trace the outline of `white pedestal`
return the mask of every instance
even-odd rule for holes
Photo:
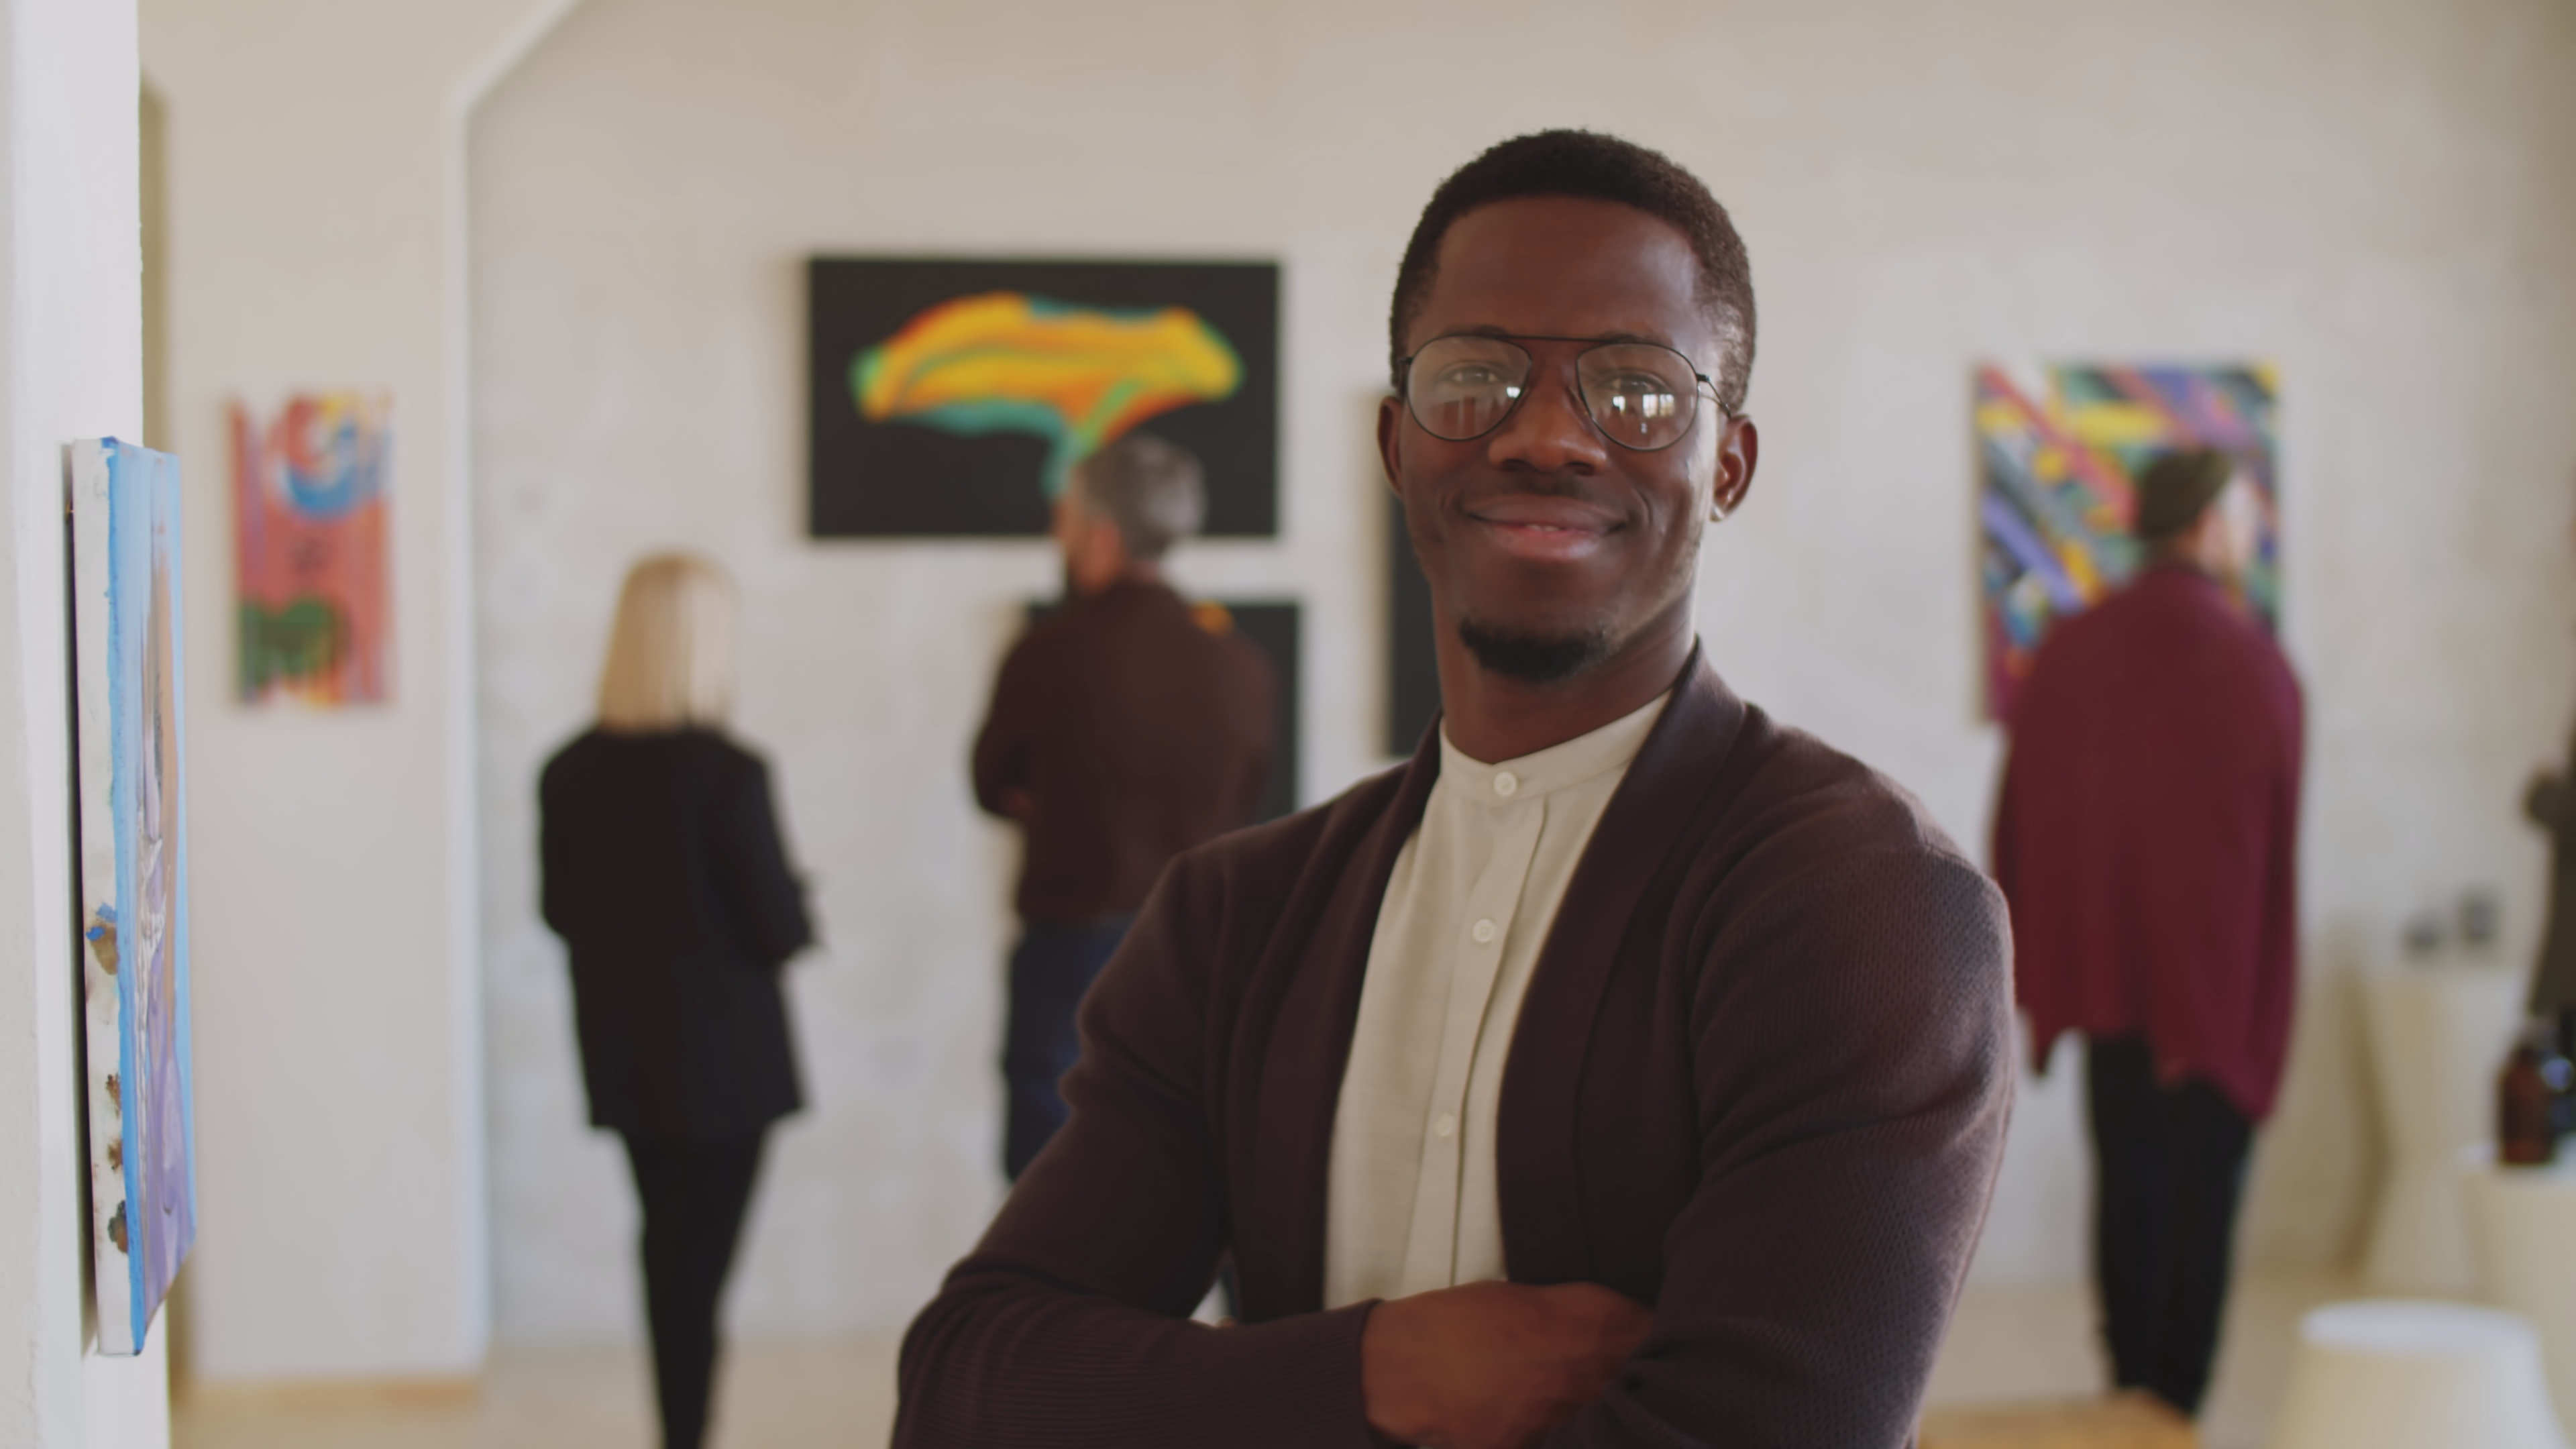
[[[2390,1160],[2364,1263],[2365,1280],[2377,1291],[2466,1297],[2476,1291],[2476,1268],[2469,1245],[2459,1178],[2462,1152],[2493,1138],[2495,1081],[2522,1017],[2527,973],[2497,965],[2425,965],[2368,972],[2363,979],[2368,1035]]]
[[[2562,1415],[2576,1406],[2576,1166],[2564,1161],[2548,1167],[2502,1167],[2486,1164],[2469,1176],[2467,1198],[2484,1298],[2529,1320],[2537,1331],[2551,1394]]]
[[[2387,1300],[2340,1303],[2313,1311],[2302,1321],[2299,1350],[2270,1449],[2568,1449],[2545,1390],[2536,1337],[2527,1323],[2509,1312],[2448,1303]]]

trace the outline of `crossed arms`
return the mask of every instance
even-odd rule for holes
[[[1476,1284],[1383,1303],[1289,1312],[1218,1330],[1188,1320],[1226,1251],[1275,1263],[1277,1244],[1229,1244],[1228,1093],[1264,1090],[1299,1043],[1274,1040],[1269,1067],[1208,1066],[1236,1030],[1208,964],[1251,956],[1276,923],[1229,891],[1223,860],[1188,856],[1164,881],[1084,1009],[1085,1055],[1064,1086],[1074,1115],[906,1338],[898,1449],[1034,1446],[1453,1446],[1774,1445],[1895,1449],[1904,1443],[1991,1189],[2011,1093],[2007,945],[1993,888],[1955,856],[1869,851],[1696,897],[1670,926],[1664,960],[1700,959],[1684,997],[1657,1005],[1689,1039],[1697,1100],[1680,1108],[1700,1146],[1676,1214],[1646,1249],[1660,1265],[1651,1306],[1594,1283]]]

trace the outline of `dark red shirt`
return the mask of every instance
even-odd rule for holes
[[[1205,628],[1188,605],[1167,587],[1130,582],[1075,603],[1032,627],[1005,659],[972,759],[977,798],[986,811],[1011,817],[1014,796],[1026,798],[1026,852],[1016,903],[1024,921],[1071,926],[1138,909],[1173,856],[1251,821],[1270,770],[1276,681],[1266,656],[1241,637]]]
[[[2042,1066],[2060,1033],[2145,1038],[2161,1062],[2213,1084],[2252,1119],[2267,1117],[2277,1095],[2295,996],[2298,817],[2302,750],[2302,696],[2278,646],[2207,577],[2182,567],[2152,567],[2128,588],[2058,628],[2043,645],[2016,703],[1994,842],[1994,871],[2010,904],[2016,955],[2016,993]]]

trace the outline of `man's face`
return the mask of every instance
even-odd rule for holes
[[[2210,509],[2215,518],[2214,571],[2230,582],[2242,581],[2257,560],[2260,548],[2261,506],[2253,485],[2240,473],[2232,478]]]
[[[1587,342],[1522,342],[1536,362],[1526,393],[1502,424],[1476,440],[1446,441],[1425,431],[1398,398],[1382,406],[1381,453],[1444,628],[1459,631],[1491,669],[1496,660],[1479,639],[1531,647],[1502,651],[1557,662],[1576,674],[1617,654],[1653,622],[1688,609],[1701,534],[1715,502],[1732,509],[1750,483],[1756,444],[1749,423],[1730,422],[1703,393],[1690,432],[1668,449],[1641,453],[1615,444],[1595,426],[1573,389],[1574,359]],[[1407,354],[1434,338],[1465,333],[1653,342],[1679,351],[1711,378],[1720,375],[1716,330],[1697,297],[1698,262],[1681,232],[1659,219],[1614,202],[1530,197],[1483,206],[1456,221],[1443,239],[1433,284],[1404,341]]]

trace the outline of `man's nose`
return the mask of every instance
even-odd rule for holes
[[[1574,390],[1573,380],[1561,372],[1542,369],[1532,375],[1529,392],[1489,440],[1489,460],[1495,467],[1524,469],[1545,473],[1566,471],[1593,472],[1606,465],[1606,442]]]

